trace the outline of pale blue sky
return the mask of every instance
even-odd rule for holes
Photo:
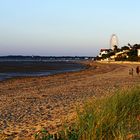
[[[64,56],[68,55],[73,56],[78,55],[82,56],[83,55],[96,56],[100,48],[109,48],[109,42],[111,34],[115,33],[118,37],[120,46],[127,44],[128,42],[132,44],[136,43],[140,43],[140,0],[0,0],[0,55],[51,55]]]

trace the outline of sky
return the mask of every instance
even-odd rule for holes
[[[139,6],[140,4],[140,0],[0,0],[0,56],[9,55],[31,55],[54,56],[96,56],[101,48],[109,48],[110,46],[109,42],[112,34],[117,34],[119,41],[119,47],[129,44],[140,43],[140,15],[140,10]]]

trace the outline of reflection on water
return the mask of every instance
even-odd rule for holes
[[[27,73],[23,72],[10,72],[8,73],[0,73],[0,81],[11,78],[18,77],[22,77],[35,76],[46,76],[51,74],[51,72],[25,72]]]

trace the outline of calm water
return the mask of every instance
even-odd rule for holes
[[[36,61],[4,61],[2,62],[1,60],[0,65],[0,81],[5,80],[11,78],[18,77],[22,77],[39,76],[46,76],[59,73],[67,72],[78,71],[85,68],[83,65],[72,62],[65,62],[67,61],[59,62],[54,62]]]

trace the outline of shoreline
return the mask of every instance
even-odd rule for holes
[[[63,123],[66,122],[68,123],[73,122],[76,116],[76,109],[77,105],[82,106],[84,102],[92,99],[93,98],[101,98],[102,96],[106,96],[118,89],[129,88],[136,84],[140,84],[140,78],[135,73],[133,78],[128,73],[129,68],[137,66],[132,64],[110,64],[100,63],[89,61],[81,62],[89,67],[84,70],[77,72],[71,72],[53,75],[45,77],[36,77],[16,79],[9,80],[4,82],[0,83],[0,110],[2,113],[0,116],[0,127],[3,133],[11,135],[16,132],[15,137],[19,137],[22,139],[31,139],[32,135],[43,127],[48,128],[49,132],[54,132],[61,128]]]
[[[60,70],[54,67],[56,69],[52,70],[48,70],[46,67],[46,70],[41,71],[41,70],[36,71],[32,70],[33,69],[32,66],[29,66],[32,68],[30,68],[31,70],[28,72],[22,72],[18,71],[18,69],[15,70],[18,72],[12,72],[8,71],[3,73],[4,72],[0,73],[1,74],[6,75],[8,76],[4,78],[0,78],[0,82],[1,82],[13,79],[29,78],[41,77],[45,77],[59,74],[72,72],[76,72],[84,70],[88,68],[89,66],[86,65],[80,62],[76,61],[67,62],[61,61],[62,62],[58,61],[52,61],[54,62],[49,61],[45,64],[52,63],[57,63],[55,64],[60,63],[69,64],[73,65],[73,67],[77,65],[77,64],[80,65],[76,68],[71,68],[71,66],[68,70],[68,68]],[[16,61],[12,61],[15,63],[16,63]],[[23,61],[26,62],[28,61]],[[36,61],[31,61],[34,62]],[[40,63],[39,61],[38,63]],[[9,65],[8,67],[10,67]]]

